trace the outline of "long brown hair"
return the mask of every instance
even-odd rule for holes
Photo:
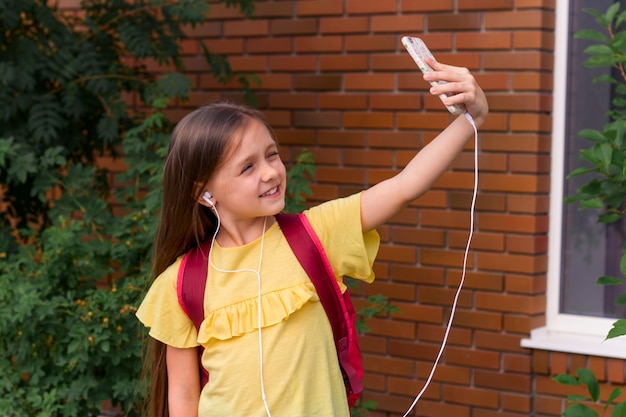
[[[212,211],[197,202],[207,183],[227,153],[233,137],[244,128],[252,120],[256,120],[264,124],[276,142],[276,137],[271,127],[261,112],[245,105],[223,101],[219,101],[199,108],[183,118],[173,130],[164,167],[163,182],[163,197],[159,225],[155,243],[153,268],[154,276],[158,276],[181,255],[212,235],[215,231],[216,219]],[[147,402],[147,417],[168,417],[166,353],[166,345],[150,337],[144,365],[150,381],[150,390]]]

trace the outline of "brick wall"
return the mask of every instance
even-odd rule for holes
[[[228,55],[234,70],[255,73],[263,83],[257,90],[261,105],[278,133],[285,159],[290,160],[304,147],[315,154],[317,173],[312,203],[347,195],[394,175],[422,147],[452,120],[437,99],[423,93],[429,89],[399,41],[402,35],[421,36],[441,62],[470,68],[488,96],[492,113],[480,132],[479,158],[480,174],[475,233],[468,261],[467,278],[445,352],[432,382],[416,408],[415,416],[489,417],[560,416],[567,391],[550,380],[555,373],[575,371],[578,366],[590,366],[607,385],[624,384],[624,361],[521,349],[520,341],[545,322],[548,210],[555,0],[322,0],[276,1],[256,0],[255,20],[243,20],[235,10],[215,4],[206,22],[189,31],[190,39],[184,42],[185,64],[195,89],[189,101],[169,110],[175,121],[194,108],[220,96],[238,96],[238,85],[218,86],[210,76],[198,42],[203,40],[212,51]],[[472,142],[433,188],[381,229],[382,245],[375,267],[378,280],[362,289],[356,301],[362,306],[364,295],[382,293],[401,309],[401,314],[367,320],[371,331],[361,339],[366,371],[365,398],[379,402],[371,417],[403,415],[426,381],[443,337],[459,278],[468,231],[473,177],[473,146]]]

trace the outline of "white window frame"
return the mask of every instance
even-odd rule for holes
[[[562,237],[564,186],[565,130],[565,122],[567,91],[567,64],[570,0],[557,0],[556,5],[555,48],[553,99],[553,123],[552,130],[550,211],[547,288],[546,326],[532,330],[529,338],[522,340],[521,346],[527,348],[615,358],[626,359],[626,337],[605,340],[607,334],[612,327],[615,319],[600,318],[559,313],[562,245]]]

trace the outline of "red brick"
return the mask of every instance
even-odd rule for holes
[[[269,33],[269,24],[268,20],[260,19],[259,20],[247,21],[228,21],[224,22],[224,35],[229,37],[238,36],[267,36]]]
[[[360,0],[347,0],[347,5],[346,10],[348,14],[371,14],[394,13],[397,11],[397,5],[395,0],[378,0],[374,2],[368,2]]]
[[[432,363],[433,359],[436,358],[439,348],[439,346],[433,344],[417,343],[412,340],[407,341],[405,340],[398,340],[392,339],[389,344],[389,352],[393,357],[406,358],[410,358],[416,360],[430,361]]]
[[[319,106],[322,109],[334,109],[357,110],[364,110],[367,108],[368,98],[366,94],[362,93],[326,93],[318,96]]]
[[[229,61],[233,70],[237,72],[258,72],[264,70],[268,67],[268,60],[266,57],[254,56],[240,56],[238,57],[231,57]]]
[[[317,19],[299,19],[295,20],[289,19],[271,19],[269,26],[269,32],[271,36],[300,35],[312,35],[317,33],[318,23]]]
[[[324,18],[320,19],[320,32],[323,34],[352,33],[367,33],[369,30],[369,18],[365,17],[339,17],[335,18]]]
[[[413,303],[409,303],[397,301],[392,304],[400,309],[400,313],[394,314],[394,318],[398,320],[402,320],[437,323],[441,323],[444,317],[442,308],[435,306],[420,305]]]
[[[363,132],[353,131],[342,131],[324,130],[319,132],[318,142],[321,145],[347,147],[363,147],[366,141],[366,137]]]
[[[485,407],[494,409],[499,407],[499,396],[497,392],[490,390],[446,385],[443,389],[444,393],[443,396],[445,401],[449,403],[465,404],[472,406]]]
[[[299,110],[293,112],[293,125],[299,127],[322,127],[326,128],[333,127],[339,127],[341,124],[341,115],[337,112],[327,112],[305,111]]]
[[[456,47],[460,50],[509,50],[512,48],[513,38],[512,33],[503,31],[501,32],[494,31],[487,33],[465,33],[461,36],[457,37]]]
[[[451,346],[447,346],[445,350],[445,359],[446,363],[469,367],[472,368],[499,369],[500,365],[500,355],[498,352],[494,352],[479,350],[475,350]]]
[[[526,234],[547,233],[548,229],[548,220],[546,216],[515,215],[492,213],[481,213],[480,215],[481,229],[495,231],[521,233]]]
[[[493,10],[502,9],[504,10],[511,9],[515,6],[513,0],[459,0],[458,5],[459,10]]]
[[[421,340],[435,343],[438,351],[443,340],[445,329],[444,324],[437,326],[420,324],[418,328],[418,333]],[[472,338],[472,331],[452,326],[450,333],[447,346],[463,346],[467,348],[473,343]],[[435,359],[435,355],[432,355],[431,362]]]
[[[506,246],[509,252],[513,253],[532,254],[543,254],[547,253],[548,245],[547,236],[523,236],[509,235],[506,239]]]
[[[292,45],[290,39],[285,37],[286,38],[251,38],[246,40],[247,46],[247,51],[252,54],[275,53],[284,53],[292,51]]]
[[[503,410],[524,413],[524,415],[529,415],[532,410],[532,404],[533,402],[531,397],[527,395],[508,393],[501,393],[500,399]]]
[[[319,67],[321,72],[346,71],[367,71],[369,63],[367,55],[357,55],[349,54],[351,55],[329,56],[321,56],[319,59]]]
[[[375,282],[367,286],[365,290],[367,295],[383,294],[391,300],[394,305],[397,300],[406,301],[413,301],[416,299],[414,292],[415,287],[412,285],[396,283],[389,283],[381,281],[375,281]]]
[[[626,373],[624,369],[624,361],[620,359],[613,359],[609,358],[607,361],[607,377],[608,381],[614,383],[624,385]]]
[[[493,12],[485,13],[485,29],[489,30],[498,29],[537,29],[550,30],[554,29],[554,13],[543,11],[530,10],[526,11]]]
[[[532,330],[541,327],[545,325],[545,317],[538,314],[531,316],[512,314],[506,314],[504,318],[504,330],[509,333],[513,334],[514,333],[526,335],[530,334]],[[545,313],[545,305],[535,303],[535,308],[541,313]],[[541,304],[545,301],[541,300]]]
[[[335,168],[317,167],[316,176],[317,181],[322,182],[336,183],[340,178],[343,183],[354,184],[362,184],[364,175],[364,169],[349,168]]]
[[[429,16],[428,21],[428,31],[443,31],[480,30],[482,23],[482,16],[477,13],[464,13],[462,14],[434,14]]]
[[[511,75],[512,88],[517,91],[551,91],[553,87],[553,75],[551,74],[521,73],[516,73]]]
[[[510,293],[535,294],[540,294],[545,292],[546,288],[546,280],[545,276],[530,276],[507,274],[505,281],[505,290]]]
[[[297,14],[303,16],[316,16],[339,15],[344,14],[344,3],[334,0],[298,0],[296,3]]]
[[[370,105],[372,109],[377,110],[418,110],[421,106],[421,100],[416,94],[402,94],[396,93],[386,94],[370,94]]]
[[[346,52],[351,52],[351,53],[368,51],[366,52],[383,51],[396,51],[398,45],[396,36],[390,35],[347,35],[345,39],[346,48]]]
[[[470,251],[484,250],[495,251],[502,251],[504,248],[503,238],[501,235],[485,233],[473,233],[472,239],[470,243]],[[466,249],[469,232],[457,232],[451,231],[448,233],[449,243],[451,248],[462,249]]]
[[[408,263],[414,263],[416,259],[416,254],[415,248],[411,247],[401,246],[381,245],[378,255],[377,259],[390,261],[394,261]]]
[[[469,226],[469,217],[467,212],[451,211],[443,212],[439,210],[422,210],[421,222],[422,226],[454,228],[467,230]]]
[[[418,296],[418,301],[423,304],[431,305],[433,304],[446,306],[451,305],[455,297],[456,289],[448,289],[433,287],[423,287],[419,289]],[[472,298],[470,293],[466,292],[461,292],[458,299],[458,307],[472,307]]]
[[[344,77],[344,88],[347,90],[367,90],[372,91],[389,90],[393,90],[394,86],[394,78],[392,74],[346,74]]]
[[[455,325],[463,327],[497,331],[503,329],[503,323],[502,314],[498,313],[478,311],[458,310],[454,322]]]
[[[549,207],[549,200],[547,196],[536,196],[528,194],[512,194],[507,196],[507,204],[508,208],[511,213],[536,214],[547,214]]]
[[[555,36],[553,32],[534,30],[529,30],[525,31],[518,31],[514,32],[513,41],[513,48],[517,50],[530,49],[539,49],[548,51],[552,51],[554,47]]]
[[[402,265],[393,265],[391,275],[395,281],[412,282],[419,284],[442,285],[444,281],[443,278],[443,273],[440,268],[419,267]]]
[[[434,381],[447,382],[454,384],[459,384],[468,385],[471,380],[471,372],[467,367],[453,366],[440,363],[437,367],[433,379]],[[432,370],[432,363],[418,363],[417,366],[418,370],[418,374],[421,378],[426,379]]]
[[[402,5],[402,12],[422,12],[445,11],[452,11],[453,7],[453,0],[440,0],[436,2],[425,2],[422,0],[403,0]]]
[[[416,31],[420,31],[423,30],[424,24],[424,16],[419,14],[410,14],[408,15],[400,15],[388,16],[384,15],[378,16],[372,16],[371,21],[371,28],[373,33],[387,32],[392,33]]]
[[[297,75],[293,77],[293,88],[297,90],[303,90],[307,91],[314,90],[320,91],[339,90],[341,87],[342,80],[340,76],[334,75]]]
[[[445,243],[445,233],[440,230],[428,230],[416,229],[413,227],[409,228],[397,227],[393,227],[392,232],[394,241],[398,243],[404,243],[413,244],[421,246],[443,246]]]
[[[322,37],[303,36],[295,38],[295,51],[298,53],[329,53],[342,51],[343,47],[343,39],[339,36],[326,36]]]
[[[273,56],[269,58],[269,66],[273,71],[296,72],[310,72],[315,70],[317,66],[317,59],[312,56]]]
[[[406,378],[396,377],[388,377],[389,387],[389,393],[408,395],[413,396],[420,392],[424,384],[423,381],[410,380]],[[441,396],[439,394],[441,383],[433,382],[424,393],[422,397],[424,399],[438,400]],[[412,400],[407,399],[402,403],[406,403],[406,408],[408,408]],[[407,410],[402,410],[403,412]]]
[[[484,253],[477,253],[477,267],[486,270],[507,272],[533,274],[545,273],[547,268],[547,256],[541,256],[515,255],[506,254]]]
[[[475,382],[476,386],[486,388],[494,388],[500,390],[509,390],[514,392],[529,393],[531,388],[531,379],[529,375],[513,374],[506,374],[483,370],[477,370],[475,374]]]
[[[393,117],[392,113],[380,112],[367,113],[363,112],[350,112],[344,114],[344,126],[348,128],[379,128],[377,129],[390,128],[393,126]]]
[[[392,160],[392,154],[390,151],[376,150],[357,150],[354,149],[350,150],[346,150],[343,154],[343,163],[347,166],[387,166],[391,164]]]
[[[284,74],[262,74],[258,76],[261,84],[261,88],[266,91],[268,90],[273,91],[284,91],[291,90],[292,84],[292,79],[290,75]]]
[[[514,352],[519,353],[526,352],[526,350],[520,346],[522,335],[512,335],[492,332],[482,331],[475,331],[475,344],[476,348],[481,349],[491,350],[504,353],[507,352]],[[500,388],[507,388],[503,386]]]

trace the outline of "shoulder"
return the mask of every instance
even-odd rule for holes
[[[313,207],[305,211],[304,213],[312,224],[322,222],[340,222],[347,218],[354,219],[355,216],[360,219],[361,193],[357,193],[349,196],[328,201]]]

